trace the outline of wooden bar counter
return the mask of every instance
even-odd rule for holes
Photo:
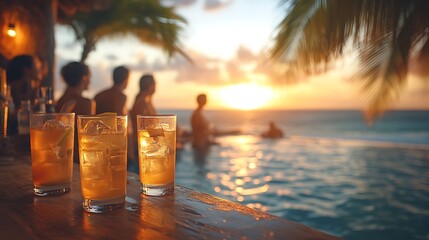
[[[29,156],[17,159],[0,162],[0,239],[7,239],[337,239],[337,238],[297,223],[280,218],[260,211],[254,210],[236,203],[183,187],[176,186],[174,195],[159,197],[149,197],[140,195],[140,186],[138,175],[128,172],[126,204],[125,208],[106,213],[98,214],[85,212],[82,207],[79,166],[75,163],[72,187],[71,192],[61,195],[46,197],[34,196],[32,187],[31,164]]]

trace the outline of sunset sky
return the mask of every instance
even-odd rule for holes
[[[99,42],[96,47],[96,51],[91,52],[87,61],[92,73],[90,89],[84,95],[91,98],[99,91],[112,85],[111,73],[114,66],[125,65],[132,70],[128,87],[125,92],[128,96],[127,105],[131,107],[138,90],[138,80],[143,73],[153,73],[157,82],[157,91],[154,97],[155,108],[163,109],[170,108],[191,109],[195,107],[195,97],[200,93],[206,93],[208,97],[207,109],[363,109],[365,102],[364,95],[359,95],[357,84],[348,80],[357,62],[353,59],[345,60],[337,64],[337,68],[323,74],[311,77],[292,85],[273,81],[266,75],[262,67],[263,57],[274,36],[275,29],[282,16],[282,11],[277,6],[278,0],[170,0],[177,3],[177,12],[189,21],[182,37],[183,48],[194,61],[194,66],[179,56],[168,59],[161,49],[155,49],[139,42],[131,37]],[[60,97],[65,85],[57,72],[68,61],[80,59],[81,45],[75,42],[73,32],[62,26],[56,26],[57,57],[56,98]],[[411,76],[411,80],[398,100],[391,105],[394,109],[429,109],[429,86],[425,86],[417,79]]]

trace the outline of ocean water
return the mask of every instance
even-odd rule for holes
[[[206,115],[216,128],[224,130],[241,129],[241,134],[216,138],[220,145],[212,146],[208,152],[202,153],[194,152],[189,143],[177,153],[176,183],[200,191],[205,192],[249,206],[289,220],[296,221],[325,232],[349,239],[429,239],[429,111],[398,111],[388,112],[372,126],[368,127],[360,111],[207,111]],[[286,136],[282,139],[272,140],[259,138],[259,134],[266,130],[269,121],[274,121],[284,132]],[[174,113],[178,115],[178,123],[185,129],[189,129],[190,110],[162,110],[161,113]]]

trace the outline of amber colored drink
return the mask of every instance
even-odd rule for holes
[[[82,194],[84,198],[95,200],[100,200],[126,196],[126,190],[126,136],[122,133],[115,134],[91,135],[80,134],[81,173]]]
[[[74,113],[64,114],[49,114],[39,113],[30,115],[30,137],[32,168],[32,174],[35,194],[41,196],[69,192],[72,179],[73,165],[74,125]]]
[[[176,115],[163,115],[151,116],[137,115],[138,138],[137,136],[139,157],[140,179],[142,186],[142,193],[146,195],[155,196],[161,196],[173,193],[174,189],[175,169],[176,147]]]
[[[78,133],[81,185],[83,200],[83,207],[85,211],[97,213],[107,212],[117,208],[122,208],[125,204],[126,188],[127,166],[127,117],[112,115],[109,113],[102,116],[78,116]]]
[[[175,165],[176,131],[163,131],[164,136],[159,136],[151,137],[148,131],[142,130],[138,132],[139,139],[139,143],[140,178],[141,182],[148,185],[165,185],[174,183],[175,173]]]
[[[33,182],[35,186],[51,186],[71,183],[73,162],[72,161],[73,143],[73,138],[72,129],[60,130],[44,130],[31,128],[30,131],[31,151],[32,159],[32,166]]]

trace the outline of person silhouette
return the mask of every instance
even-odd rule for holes
[[[62,67],[61,72],[62,78],[67,83],[67,87],[63,94],[56,104],[55,111],[58,112],[73,112],[77,115],[95,115],[95,102],[89,99],[82,96],[82,92],[88,89],[90,81],[90,71],[87,65],[79,62],[71,62]],[[64,111],[66,107],[70,107],[68,110]]]
[[[37,59],[30,55],[18,55],[11,59],[7,65],[6,74],[7,83],[11,88],[11,93],[15,110],[15,112],[11,114],[10,118],[8,120],[8,135],[15,135],[18,131],[18,125],[16,113],[21,107],[21,101],[30,100],[32,104],[36,97],[36,92],[40,84],[41,79],[40,72],[40,62],[37,61]]]
[[[152,97],[155,92],[156,87],[155,78],[150,74],[144,74],[140,79],[139,84],[140,90],[135,99],[134,105],[133,106],[130,112],[132,116],[143,115],[156,115],[157,113],[152,103]]]
[[[138,155],[137,134],[137,115],[156,115],[157,113],[152,103],[152,97],[155,92],[156,86],[155,77],[151,74],[145,74],[140,78],[139,85],[140,90],[135,99],[133,106],[129,113],[132,125],[131,130],[128,135],[129,139],[128,143],[128,170],[134,172],[138,172],[138,160],[137,162]]]
[[[269,123],[269,127],[267,131],[261,134],[262,137],[264,138],[268,138],[272,139],[281,138],[283,137],[283,132],[277,127],[273,121],[270,121]]]
[[[58,101],[55,108],[55,112],[73,112],[77,115],[95,115],[95,103],[93,100],[86,98],[82,96],[82,91],[87,90],[90,82],[90,71],[87,65],[79,62],[71,62],[62,67],[61,72],[62,78],[67,83],[67,87],[62,96]],[[77,126],[75,127],[74,146],[74,161],[79,163],[79,159],[77,135]]]
[[[114,112],[122,116],[127,115],[127,111],[125,106],[127,98],[123,91],[127,87],[129,75],[129,70],[123,66],[118,66],[113,71],[113,86],[100,92],[93,98],[96,103],[96,113],[99,114],[105,112]]]
[[[216,143],[212,140],[213,136],[209,121],[205,117],[203,112],[204,108],[207,103],[207,98],[206,94],[199,94],[196,99],[198,107],[193,111],[191,118],[192,136],[192,145],[194,149],[204,149],[211,145]]]

